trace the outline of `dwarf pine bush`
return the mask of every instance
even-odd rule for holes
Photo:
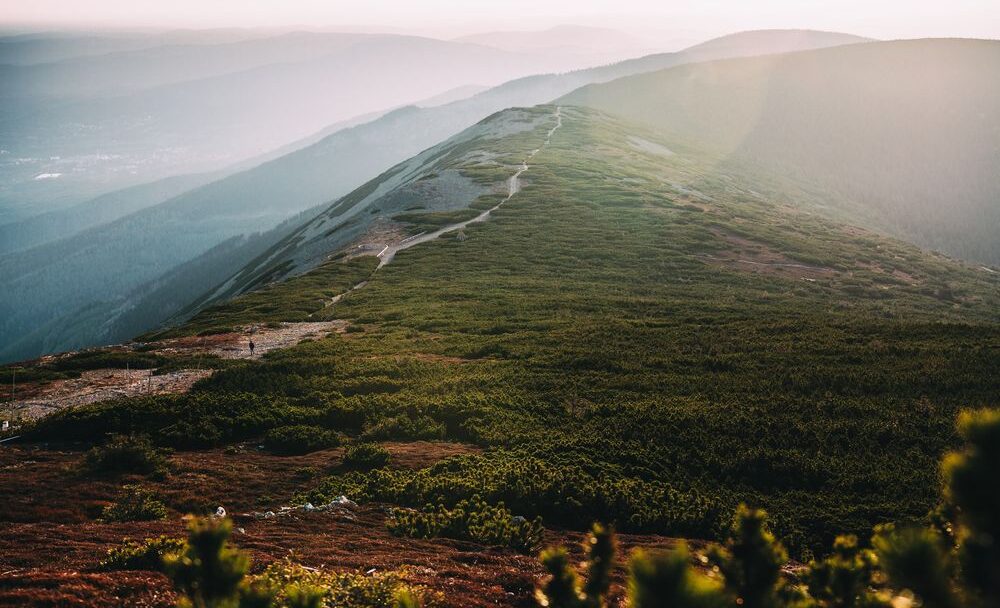
[[[543,529],[540,518],[531,521],[515,516],[501,503],[493,507],[477,495],[470,499],[461,501],[453,508],[427,506],[424,510],[395,509],[387,521],[387,527],[393,534],[418,538],[446,537],[461,540],[470,540],[484,544],[510,547],[523,553],[530,553],[538,550],[543,539]]]
[[[744,608],[774,608],[782,604],[780,596],[783,586],[781,567],[788,560],[788,556],[781,544],[777,542],[767,525],[767,515],[763,510],[753,509],[741,504],[737,509],[729,534],[729,538],[725,547],[714,547],[709,554],[710,559],[723,576],[726,591]]]
[[[341,443],[340,435],[334,431],[322,427],[306,425],[294,425],[271,429],[264,435],[264,444],[270,450],[278,454],[289,455],[303,454],[327,448],[337,447]]]
[[[541,552],[540,560],[549,575],[549,579],[543,586],[536,590],[536,599],[541,606],[549,608],[575,608],[581,606],[584,600],[578,576],[570,563],[568,552],[563,547],[553,547]]]
[[[99,565],[98,569],[107,571],[122,570],[135,570],[162,571],[164,567],[164,557],[169,554],[182,552],[186,546],[184,539],[161,536],[156,538],[148,538],[141,542],[125,539],[120,546],[109,549],[107,556]]]
[[[697,572],[691,567],[686,546],[682,544],[677,550],[666,553],[648,553],[640,550],[634,553],[629,564],[628,594],[632,608],[721,608],[735,604],[723,591],[717,582]]]
[[[873,551],[860,547],[857,538],[851,534],[836,538],[832,554],[823,560],[811,562],[805,578],[808,588],[808,594],[816,606],[835,608],[865,608],[888,607],[887,597],[873,590],[877,559]]]
[[[185,551],[166,556],[165,563],[167,573],[181,597],[179,604],[182,608],[237,608],[250,562],[249,558],[229,545],[228,540],[231,533],[231,524],[228,519],[194,519],[189,526],[189,535]],[[258,603],[263,599],[257,592],[250,594],[253,602]]]
[[[124,485],[114,501],[103,509],[101,516],[102,520],[112,522],[145,521],[164,519],[167,515],[167,509],[154,492],[139,485],[130,484]]]
[[[161,476],[167,472],[167,461],[163,451],[155,447],[147,436],[136,435],[114,435],[104,444],[93,448],[86,453],[85,464],[89,470],[101,473],[135,473]]]
[[[873,540],[880,566],[897,587],[918,595],[926,606],[937,608],[958,608],[964,605],[952,583],[955,565],[952,556],[955,546],[948,541],[935,529],[908,528],[898,529],[892,525],[879,526]]]
[[[367,442],[349,444],[345,450],[343,461],[344,466],[351,468],[366,469],[375,469],[383,467],[389,463],[391,456],[387,449],[375,443]]]
[[[614,558],[617,548],[615,537],[612,529],[596,523],[592,528],[591,532],[586,538],[584,547],[587,552],[588,558],[585,564],[587,572],[587,577],[582,589],[588,607],[595,608],[605,605],[610,585]]]
[[[228,519],[194,519],[189,526],[189,538],[179,548],[166,554],[164,558],[165,570],[180,595],[179,607],[184,608],[420,608],[434,598],[423,589],[407,584],[394,572],[378,573],[372,576],[356,573],[340,573],[305,567],[290,561],[275,562],[258,575],[249,576],[250,558],[229,543],[232,526]]]
[[[562,548],[549,548],[541,554],[541,561],[551,577],[546,585],[536,591],[536,598],[541,605],[556,608],[601,608],[605,606],[610,586],[616,543],[612,529],[595,523],[583,542],[583,546],[587,559],[583,565],[587,571],[587,578],[581,582],[571,565],[567,551]]]

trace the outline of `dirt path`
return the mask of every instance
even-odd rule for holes
[[[379,268],[391,263],[396,253],[422,243],[436,239],[444,234],[460,230],[471,224],[485,221],[491,213],[508,201],[521,190],[520,176],[529,169],[528,161],[534,158],[543,148],[549,144],[552,136],[562,125],[561,107],[557,107],[555,112],[556,124],[548,133],[542,147],[531,151],[515,173],[508,179],[508,195],[496,205],[484,211],[470,220],[448,225],[437,230],[414,236],[394,244],[390,243],[377,255],[380,259]]]
[[[194,336],[160,341],[153,352],[165,354],[194,355],[199,354],[212,355],[228,359],[244,358],[249,359],[258,359],[269,351],[290,347],[308,338],[320,338],[335,333],[342,333],[346,328],[348,322],[339,320],[322,322],[283,323],[274,327],[258,325],[251,325],[241,331],[207,336]],[[249,343],[251,338],[256,346],[252,357],[249,351]],[[334,297],[335,301],[346,294]]]

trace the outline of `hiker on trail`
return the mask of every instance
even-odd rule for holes
[[[250,339],[249,344],[249,348],[251,357],[252,357],[254,353],[255,345],[252,339]]]

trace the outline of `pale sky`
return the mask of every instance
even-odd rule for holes
[[[151,27],[174,28],[255,27],[296,27],[306,29],[354,29],[409,32],[443,37],[497,29],[540,29],[559,24],[603,25],[642,34],[680,32],[710,36],[741,30],[769,28],[806,28],[840,31],[881,38],[944,36],[1000,38],[1000,0],[437,0],[0,0],[0,25],[37,29],[72,27]]]

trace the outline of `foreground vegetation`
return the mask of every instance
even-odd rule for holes
[[[105,570],[149,569],[166,572],[179,594],[178,605],[182,608],[413,608],[435,605],[437,597],[421,588],[404,583],[396,571],[371,575],[335,572],[302,566],[290,561],[272,563],[257,575],[249,575],[251,559],[230,544],[231,521],[222,519],[196,519],[189,525],[189,536],[186,541],[161,537],[140,543],[128,542],[110,551],[107,559],[100,566]]]
[[[331,294],[313,291],[323,282],[343,288],[369,275],[375,259],[334,264],[211,310],[171,334],[198,333],[249,323],[324,318],[347,319],[353,331],[300,345],[217,373],[186,395],[149,397],[90,405],[55,414],[27,430],[27,438],[98,442],[108,433],[147,433],[156,444],[181,449],[269,439],[276,446],[316,437],[309,450],[343,441],[445,439],[481,445],[482,455],[454,457],[416,472],[373,467],[340,472],[301,490],[316,505],[340,494],[438,513],[477,496],[530,521],[540,516],[548,526],[585,528],[598,519],[623,530],[722,539],[740,502],[767,508],[774,530],[795,557],[825,555],[838,533],[866,535],[876,523],[917,521],[937,503],[936,460],[958,442],[951,423],[960,408],[990,405],[1000,393],[1000,280],[993,275],[802,211],[794,195],[769,189],[766,182],[722,172],[695,152],[592,112],[563,108],[564,125],[523,176],[525,188],[483,223],[405,251],[333,307],[320,303]],[[501,165],[464,168],[471,175],[512,170],[552,124],[515,137],[481,141]],[[675,156],[654,155],[629,144],[626,133],[671,147]]]
[[[676,608],[739,606],[750,608],[785,608],[925,606],[929,608],[991,608],[1000,605],[1000,497],[994,474],[1000,465],[1000,410],[966,413],[959,422],[960,432],[968,444],[964,451],[951,454],[944,462],[945,485],[942,506],[932,517],[932,526],[899,528],[889,525],[877,528],[869,549],[862,546],[854,535],[837,537],[830,557],[813,561],[793,577],[783,576],[782,569],[788,554],[767,528],[765,512],[739,507],[725,547],[714,546],[701,560],[713,566],[707,575],[692,568],[684,545],[670,554],[651,555],[638,550],[630,560],[629,605],[638,608],[669,606]],[[537,592],[540,606],[554,608],[597,608],[606,606],[615,554],[614,534],[598,524],[584,543],[587,577],[581,584],[564,548],[547,549],[540,557],[551,577]]]
[[[442,537],[473,541],[490,546],[506,546],[523,553],[533,553],[540,548],[544,533],[540,517],[530,521],[515,516],[501,503],[496,506],[489,505],[478,495],[471,499],[460,501],[454,508],[430,507],[423,510],[395,509],[391,514],[386,526],[395,534],[418,538],[429,538]]]
[[[786,570],[789,554],[769,529],[765,511],[739,506],[723,545],[714,545],[692,558],[683,542],[671,552],[634,551],[628,562],[628,605],[634,607],[704,608],[734,606],[749,608],[813,608],[925,606],[932,608],[993,608],[1000,605],[1000,494],[994,481],[1000,462],[1000,410],[983,410],[963,413],[958,424],[964,447],[944,458],[942,500],[923,526],[879,525],[870,543],[861,543],[855,535],[838,536],[829,555],[794,570]],[[307,568],[290,561],[272,563],[260,575],[248,576],[250,559],[228,543],[232,524],[223,519],[193,520],[187,541],[160,537],[114,547],[99,567],[103,570],[147,569],[167,572],[181,596],[180,606],[211,607],[401,607],[430,606],[444,599],[404,583],[396,572],[368,576]],[[582,579],[564,547],[551,547],[539,555],[548,575],[535,593],[540,606],[551,608],[602,608],[609,607],[618,549],[612,529],[596,523],[583,543]],[[443,535],[492,544],[519,528],[497,523],[510,520],[510,513],[502,507],[492,508],[478,498],[460,503],[454,510],[434,513],[394,512],[388,523],[395,532],[424,537]],[[522,522],[520,532],[536,527],[532,542],[521,550],[535,550],[541,531],[540,525]]]

